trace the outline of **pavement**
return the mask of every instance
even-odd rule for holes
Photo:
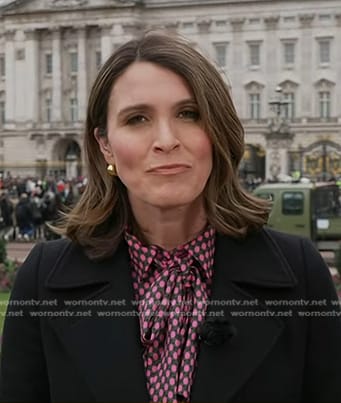
[[[35,244],[36,243],[30,242],[8,242],[7,245],[7,257],[12,260],[16,260],[20,262],[24,261]]]

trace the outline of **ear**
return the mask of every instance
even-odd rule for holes
[[[105,159],[108,164],[113,164],[114,162],[113,156],[110,144],[106,135],[101,133],[100,135],[100,130],[97,126],[94,131],[94,136],[99,145],[99,147]]]

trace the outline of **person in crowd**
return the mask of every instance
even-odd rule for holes
[[[0,225],[1,231],[3,238],[7,241],[14,238],[13,219],[13,204],[10,199],[8,195],[8,191],[6,189],[2,191],[0,198]]]
[[[27,193],[22,193],[18,202],[15,208],[15,216],[18,229],[17,239],[20,240],[22,239],[27,241],[32,239],[34,235],[34,220],[33,213],[32,204],[29,197]]]
[[[215,66],[186,40],[166,33],[150,32],[124,44],[112,54],[100,70],[91,90],[88,106],[84,139],[88,176],[88,183],[78,203],[66,214],[59,230],[64,239],[37,244],[19,271],[11,297],[11,301],[36,301],[34,306],[9,304],[4,327],[1,359],[0,402],[206,402],[282,403],[297,402],[340,403],[341,343],[341,325],[337,297],[328,269],[310,241],[264,228],[269,212],[269,204],[242,190],[238,177],[238,168],[244,152],[244,131],[233,105],[228,87]]]
[[[25,181],[21,178],[19,178],[16,185],[17,189],[17,194],[19,198],[21,195],[21,194],[25,193],[27,194],[26,188],[27,190],[27,186],[28,187]]]
[[[63,191],[60,193],[61,201],[64,207],[68,208],[72,206],[75,200],[75,197],[72,185],[70,182],[66,182],[64,185]]]
[[[42,239],[43,237],[44,222],[43,213],[43,192],[40,186],[36,186],[33,190],[30,198],[31,204],[32,215],[34,230],[34,239]]]
[[[44,238],[47,240],[59,239],[61,237],[57,233],[51,230],[51,225],[55,225],[60,217],[60,210],[62,206],[60,195],[52,192],[53,191],[49,191],[44,194],[42,205],[42,213],[44,224]]]

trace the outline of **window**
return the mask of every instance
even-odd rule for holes
[[[325,39],[327,40],[320,40],[319,43],[319,60],[320,64],[326,64],[330,63],[330,40]]]
[[[77,73],[78,71],[78,56],[77,52],[70,52],[70,69],[71,73]]]
[[[295,62],[295,43],[293,42],[284,42],[283,45],[283,49],[284,55],[283,53],[284,64],[287,65],[293,65]]]
[[[71,122],[75,122],[78,121],[78,102],[76,98],[71,98],[70,101],[70,118]]]
[[[304,196],[302,192],[284,192],[282,198],[282,214],[285,215],[302,215],[304,210]]]
[[[184,22],[183,24],[183,28],[186,29],[194,28],[192,27],[194,26],[193,22]]]
[[[48,75],[52,74],[53,69],[52,60],[52,55],[51,53],[47,53],[46,55],[45,53],[45,73]]]
[[[333,96],[334,92],[335,82],[326,79],[322,79],[315,83],[316,91],[316,116],[322,119],[329,119],[332,114],[332,109],[333,107],[332,102],[334,98]]]
[[[274,195],[273,193],[263,192],[261,193],[257,193],[257,197],[261,198],[261,199],[270,201],[273,205],[274,199]]]
[[[285,118],[291,120],[294,118],[295,118],[295,96],[294,92],[286,92],[288,93],[283,93],[283,99],[285,103],[284,114]]]
[[[249,94],[249,105],[250,115],[250,119],[256,120],[260,119],[260,112],[261,108],[260,101],[260,94],[258,93],[253,93]]]
[[[5,77],[6,72],[5,61],[5,56],[4,54],[0,54],[0,77]]]
[[[295,16],[285,16],[283,19],[284,22],[286,23],[290,23],[295,22]]]
[[[16,58],[16,60],[24,60],[25,58],[25,49],[17,49],[15,54]]]
[[[225,20],[217,20],[215,24],[216,24],[217,27],[226,27],[227,23],[227,21]]]
[[[5,103],[4,101],[0,101],[0,124],[4,124],[5,122]]]
[[[50,98],[46,98],[45,101],[45,121],[47,122],[51,122],[52,114],[52,102]]]
[[[329,118],[330,116],[330,92],[328,91],[320,91],[319,94],[319,103],[320,117],[323,118]]]
[[[250,18],[249,20],[249,24],[258,24],[260,23],[260,19],[258,18]]]
[[[220,67],[225,67],[226,65],[227,46],[227,44],[225,43],[216,43],[214,44],[215,54],[215,58],[217,62]]]
[[[327,21],[331,20],[331,15],[329,14],[320,14],[319,16],[319,20],[322,21]]]
[[[251,81],[245,85],[246,94],[245,99],[245,109],[247,112],[245,115],[246,118],[254,120],[259,120],[261,117],[261,108],[262,94],[264,87],[260,82],[255,81]]]
[[[339,195],[339,191],[338,186],[332,185],[327,187],[316,188],[315,192],[313,194],[314,207],[315,213],[318,218],[327,218],[332,217],[336,215],[339,215],[340,209]]]
[[[96,51],[95,57],[96,63],[96,69],[99,70],[102,64],[102,58],[101,51]]]
[[[250,65],[253,66],[259,66],[260,64],[260,44],[258,43],[249,43],[249,47]]]

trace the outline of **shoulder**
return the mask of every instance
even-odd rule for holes
[[[313,261],[317,262],[325,267],[326,266],[315,244],[309,239],[305,237],[281,232],[265,227],[253,236],[261,238],[264,242],[268,244],[268,247],[272,247],[278,250],[286,259],[290,263],[295,266],[299,263],[305,266]]]
[[[267,228],[263,228],[238,240],[227,237],[218,237],[217,245],[218,257],[218,262],[230,261],[234,261],[234,267],[238,267],[238,269],[230,269],[235,271],[235,277],[249,283],[260,284],[289,284],[302,286],[305,288],[314,281],[321,282],[332,283],[329,270],[315,246],[310,240],[303,237],[283,233]]]
[[[263,237],[268,238],[282,254],[297,277],[303,280],[308,291],[311,295],[318,294],[324,289],[329,289],[333,297],[336,297],[333,282],[329,268],[323,259],[315,244],[307,238],[303,237],[279,232],[265,227],[261,232]]]
[[[39,250],[43,257],[53,258],[54,257],[59,256],[69,249],[74,249],[78,246],[77,245],[67,238],[62,238],[60,239],[47,241],[38,243],[35,247]]]
[[[60,239],[56,240],[37,243],[32,249],[27,257],[20,267],[15,282],[15,287],[21,287],[25,284],[27,285],[41,283],[45,281],[45,279],[53,269],[60,258],[61,259],[69,250],[77,250],[77,246],[68,239]]]
[[[67,251],[71,249],[75,249],[76,245],[69,239],[64,238],[62,239],[54,240],[42,242],[37,243],[33,248],[24,263],[25,264],[33,260],[37,260],[40,262],[41,260],[54,262],[62,255]]]
[[[260,230],[258,235],[266,239],[275,244],[285,253],[291,253],[294,251],[298,251],[308,246],[316,249],[313,243],[309,239],[302,236],[294,235],[281,232],[265,227]]]
[[[315,251],[315,253],[319,254],[313,242],[307,238],[300,236],[277,231],[267,227],[265,227],[250,233],[248,235],[236,242],[244,247],[244,250],[257,248],[259,253],[265,253],[268,249],[279,252],[285,256],[295,254],[302,255],[302,252],[306,249]]]
[[[307,261],[316,260],[320,263],[320,262],[324,262],[315,244],[309,239],[305,237],[301,236],[284,233],[274,230],[267,228],[263,228],[260,232],[261,236],[269,240],[281,250],[288,260],[293,261],[297,261],[301,257],[307,264]]]
[[[127,248],[123,244],[109,257],[102,260],[93,260],[88,257],[83,247],[76,243],[68,239],[62,239],[40,243],[35,246],[23,264],[19,271],[16,283],[19,288],[24,283],[28,283],[37,288],[37,293],[55,289],[72,289],[91,285],[95,284],[108,282],[113,274],[112,266],[117,269],[114,273],[122,271],[125,272],[129,263]]]
[[[252,251],[259,255],[270,252],[276,252],[283,255],[302,254],[302,248],[305,249],[306,247],[316,249],[313,243],[309,239],[299,236],[285,233],[274,230],[267,227],[263,227],[259,229],[249,233],[245,237],[232,239],[227,236],[219,236],[218,239],[223,239],[225,243],[232,243],[233,246],[244,251]]]

